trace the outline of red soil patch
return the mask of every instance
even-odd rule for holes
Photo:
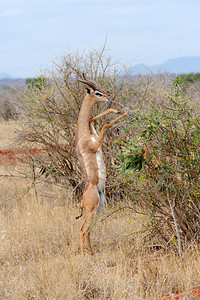
[[[163,298],[164,300],[168,300],[183,299],[183,296],[185,300],[186,298],[184,297],[188,296],[192,296],[196,298],[193,299],[200,299],[200,288],[196,288],[198,289],[192,289],[191,291],[187,291],[179,292],[175,294],[168,295]]]
[[[16,150],[8,149],[1,149],[0,152],[0,164],[6,164],[10,163],[14,164],[18,162],[23,162],[26,155],[27,157],[30,153],[31,154],[35,155],[40,154],[44,155],[50,150],[46,148],[40,149],[36,148],[32,148],[30,149],[25,149],[27,150],[19,149],[14,149]]]

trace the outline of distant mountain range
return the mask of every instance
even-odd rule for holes
[[[188,73],[192,72],[195,73],[200,72],[200,56],[197,56],[193,57],[183,57],[172,59],[169,60],[164,63],[156,65],[152,65],[150,66],[143,64],[138,64],[134,66],[129,69],[132,75],[135,75],[139,73],[141,74],[145,74],[148,70],[152,71],[154,73],[159,73],[166,72],[174,74]],[[26,80],[24,79],[15,77],[7,73],[0,73],[0,86],[11,83],[12,84],[18,81],[24,82]]]
[[[16,86],[14,87],[22,86],[24,84],[25,80],[25,79],[15,77],[7,73],[0,73],[0,85],[1,87]]]
[[[0,80],[3,79],[17,79],[15,77],[7,73],[0,73]]]
[[[141,73],[139,74],[144,74],[149,70],[153,72],[154,73],[159,73],[166,72],[174,74],[189,73],[194,72],[192,73],[200,72],[200,56],[195,56],[197,57],[184,57],[172,59],[169,60],[164,63],[156,65],[149,66],[142,64],[138,64],[134,66],[130,70],[132,74],[136,74]]]

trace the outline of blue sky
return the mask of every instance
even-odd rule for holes
[[[125,63],[134,65],[140,62],[149,65],[162,63],[171,58],[200,55],[200,0],[194,0],[106,0],[0,0],[0,73],[5,72],[15,76],[25,77],[38,75],[40,71],[50,66],[56,56],[60,56],[71,50],[82,50],[86,48],[92,49],[101,48],[107,35],[107,48],[113,56]]]

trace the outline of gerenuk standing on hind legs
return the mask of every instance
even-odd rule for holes
[[[92,89],[87,88],[87,93],[83,100],[78,119],[77,126],[77,132],[75,145],[75,149],[82,173],[83,173],[85,186],[84,188],[82,202],[82,211],[83,213],[83,207],[86,211],[85,219],[80,230],[81,252],[83,255],[84,251],[84,237],[86,242],[89,253],[92,254],[92,249],[90,241],[90,226],[91,222],[96,222],[97,219],[104,205],[105,199],[103,191],[105,186],[106,176],[106,170],[101,149],[101,144],[103,140],[106,129],[115,122],[125,117],[127,113],[124,114],[104,125],[98,135],[93,126],[93,121],[110,112],[118,113],[120,112],[114,109],[109,109],[102,113],[92,118],[91,117],[91,112],[95,103],[104,101],[108,101],[108,94],[99,90],[94,82],[87,80],[83,77],[85,79],[78,79]],[[78,218],[82,216],[81,212],[81,216],[77,217]]]

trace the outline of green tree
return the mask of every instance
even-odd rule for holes
[[[37,88],[35,89],[43,90],[41,89],[47,87],[48,83],[48,79],[44,77],[38,77],[34,78],[27,78],[25,82],[29,90]]]

